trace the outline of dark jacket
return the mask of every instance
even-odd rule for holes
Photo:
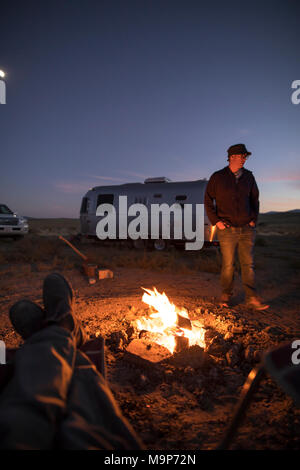
[[[235,176],[228,166],[218,171],[211,176],[206,189],[205,198],[205,210],[210,221],[214,226],[219,221],[227,222],[230,226],[241,226],[246,225],[252,220],[256,222],[259,211],[259,191],[254,177],[251,171],[244,168],[241,176],[237,181]]]

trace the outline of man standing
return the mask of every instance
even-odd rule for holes
[[[205,196],[205,204],[206,212],[211,223],[217,226],[217,233],[222,255],[221,286],[222,286],[221,305],[228,306],[233,292],[234,266],[235,253],[237,248],[241,268],[242,280],[245,292],[247,305],[257,310],[264,310],[270,307],[261,302],[256,293],[253,252],[255,237],[255,228],[259,210],[259,191],[252,172],[244,168],[245,161],[251,154],[246,148],[244,144],[236,144],[228,148],[228,159],[229,165],[213,174],[208,183]]]

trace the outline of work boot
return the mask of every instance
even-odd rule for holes
[[[260,299],[257,297],[251,297],[247,299],[246,303],[247,307],[258,311],[262,311],[268,309],[269,307],[269,305],[262,303]]]
[[[52,273],[45,278],[43,288],[43,299],[46,317],[45,320],[46,325],[56,324],[70,331],[75,335],[78,347],[80,347],[86,340],[85,334],[81,326],[79,321],[74,314],[73,309],[73,292],[71,287],[64,277],[57,273]]]
[[[222,293],[221,297],[220,298],[220,303],[219,301],[220,306],[225,307],[229,307],[232,295],[231,297],[231,295],[226,293]]]
[[[21,336],[24,340],[28,338],[33,334],[40,330],[43,326],[45,318],[45,313],[43,309],[38,305],[30,300],[25,299],[17,302],[10,308],[9,313],[9,317],[12,324],[17,333]]]

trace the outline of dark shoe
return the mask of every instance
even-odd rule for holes
[[[220,298],[220,306],[225,307],[229,307],[231,299],[232,296],[228,294],[224,293],[223,292]]]
[[[10,320],[14,328],[18,334],[20,334],[23,339],[27,339],[33,334],[40,330],[43,326],[45,317],[45,313],[43,309],[38,305],[30,300],[25,299],[17,302],[10,308],[9,315]]]
[[[64,277],[57,273],[52,273],[45,278],[43,288],[43,299],[46,317],[45,321],[47,325],[56,324],[70,331],[75,335],[77,342],[77,346],[80,347],[84,342],[86,338],[78,319],[75,316],[73,312],[73,292],[71,287]]]
[[[257,297],[250,297],[246,302],[247,307],[258,311],[262,311],[268,309],[269,307],[269,305],[262,303],[260,299]]]

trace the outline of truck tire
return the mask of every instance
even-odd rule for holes
[[[165,240],[161,239],[156,239],[158,240],[154,240],[153,245],[155,250],[158,251],[163,251],[167,249],[167,242]]]

